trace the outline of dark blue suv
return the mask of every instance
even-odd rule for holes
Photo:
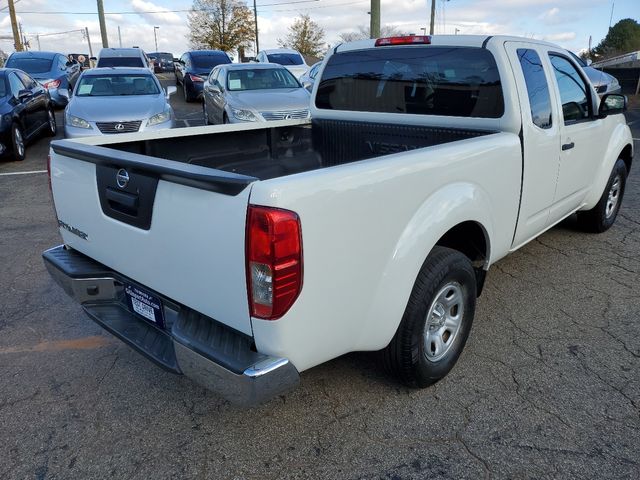
[[[194,101],[202,97],[203,85],[206,78],[213,68],[221,64],[233,63],[225,52],[218,50],[195,50],[184,53],[181,57],[176,67],[176,82],[178,86],[182,84],[185,101],[189,102]]]

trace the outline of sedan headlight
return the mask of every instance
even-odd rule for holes
[[[160,124],[169,121],[171,118],[171,112],[168,110],[163,111],[163,112],[156,114],[149,118],[148,123],[147,121],[147,126],[152,126]]]
[[[248,110],[231,108],[233,114],[238,120],[254,122],[252,121],[258,121],[258,119],[254,113],[252,111]]]
[[[90,129],[92,128],[88,121],[85,120],[79,117],[74,116],[69,114],[67,114],[65,118],[65,120],[66,124],[73,127],[86,129]]]

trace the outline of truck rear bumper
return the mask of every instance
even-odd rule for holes
[[[285,358],[272,357],[254,351],[252,339],[210,318],[200,314],[155,292],[151,292],[161,300],[165,328],[160,328],[129,310],[124,292],[125,286],[136,283],[74,250],[59,246],[43,252],[43,258],[47,269],[56,282],[73,298],[80,303],[90,318],[137,351],[170,372],[187,376],[206,388],[219,394],[233,403],[244,406],[252,406],[263,402],[296,386],[299,381],[298,370]]]

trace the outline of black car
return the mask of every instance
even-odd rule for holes
[[[49,136],[55,136],[57,129],[53,105],[48,91],[26,73],[20,70],[9,68],[0,68],[0,154],[20,161],[25,159],[27,142],[35,138],[38,134],[43,133]]]
[[[176,83],[183,86],[184,99],[188,102],[194,101],[202,97],[202,93],[204,81],[213,68],[221,64],[233,63],[225,52],[218,50],[194,50],[183,54],[176,67]]]
[[[175,69],[173,59],[174,58],[172,53],[162,52],[154,52],[147,54],[151,60],[153,57],[154,73],[173,72]]]

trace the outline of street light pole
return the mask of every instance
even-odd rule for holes
[[[157,26],[154,26],[154,33],[155,47],[155,51],[158,52],[157,33],[156,35],[157,30],[161,27]]]

